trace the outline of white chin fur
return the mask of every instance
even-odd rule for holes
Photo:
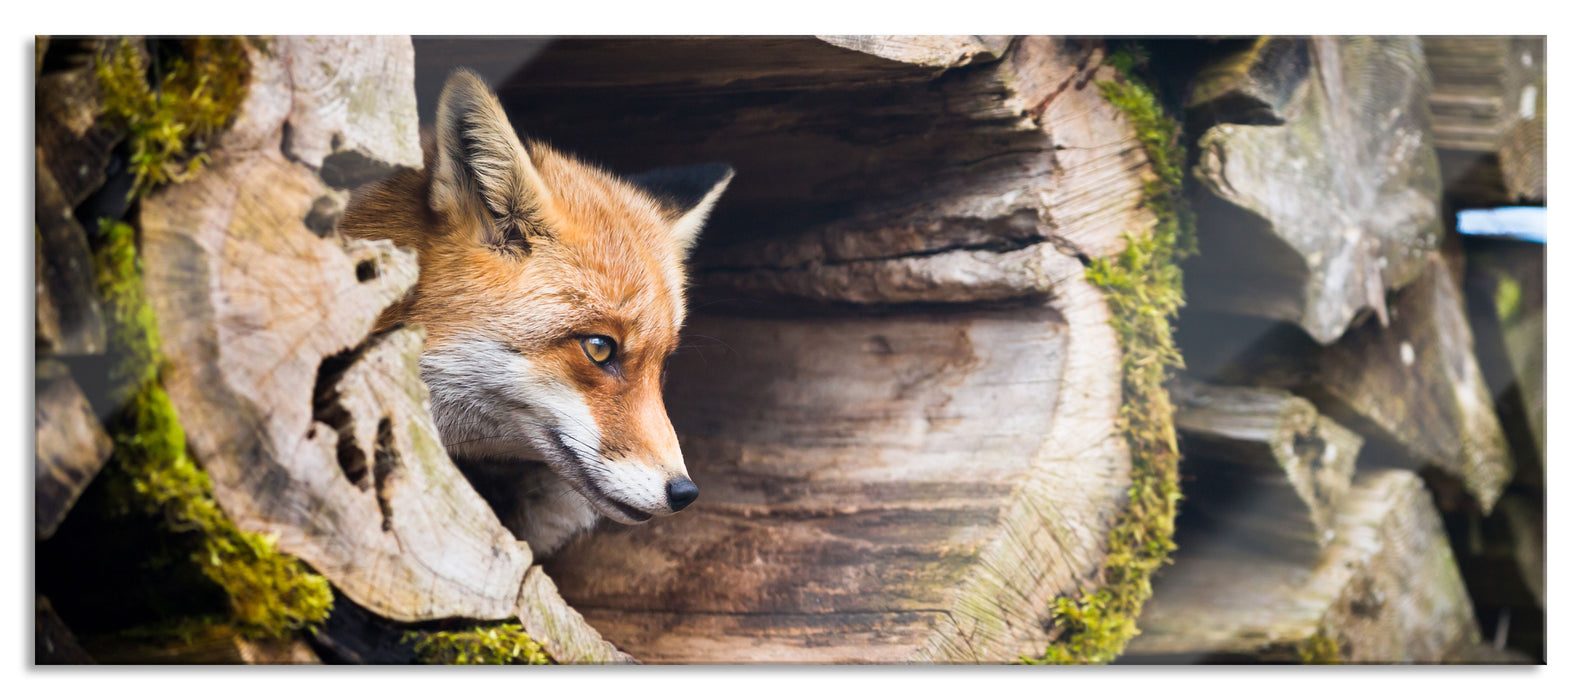
[[[538,371],[529,360],[494,340],[467,340],[423,352],[420,362],[423,379],[430,389],[432,412],[448,452],[461,457],[541,461],[556,465],[557,477],[581,489],[590,488],[596,493],[580,493],[567,487],[532,489],[510,528],[539,554],[547,554],[595,524],[599,513],[625,525],[648,521],[623,511],[613,500],[649,516],[669,514],[665,478],[659,471],[632,463],[606,463],[600,458],[601,437],[595,420],[579,393],[552,375]]]

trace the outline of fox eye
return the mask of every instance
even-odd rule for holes
[[[588,358],[597,364],[604,364],[611,360],[614,354],[616,345],[614,340],[605,336],[591,336],[581,340],[581,346]]]

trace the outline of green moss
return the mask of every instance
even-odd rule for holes
[[[1508,275],[1501,275],[1496,286],[1494,300],[1499,320],[1503,322],[1509,322],[1517,316],[1521,309],[1522,297],[1521,283],[1515,277]]]
[[[136,180],[128,198],[140,197],[161,184],[189,179],[206,163],[202,146],[229,122],[246,95],[251,68],[239,38],[198,37],[181,41],[182,51],[157,65],[157,86],[149,83],[150,72],[146,55],[131,39],[122,39],[110,55],[101,57],[95,65],[107,126],[125,131],[131,147],[129,167]]]
[[[1343,663],[1336,638],[1323,633],[1318,633],[1301,641],[1296,647],[1296,651],[1301,663],[1309,665],[1331,665]]]
[[[240,531],[223,513],[213,497],[210,479],[190,458],[177,414],[159,380],[159,338],[152,308],[144,293],[133,228],[124,222],[102,222],[95,258],[97,282],[111,325],[111,351],[119,359],[113,372],[122,413],[114,429],[113,473],[127,495],[127,506],[160,516],[171,531],[197,533],[200,543],[190,556],[206,577],[221,587],[228,596],[233,624],[243,633],[255,637],[282,637],[326,618],[333,600],[328,582],[295,559],[276,552],[271,537]]]
[[[1176,122],[1164,113],[1153,94],[1129,73],[1139,61],[1135,54],[1117,51],[1109,62],[1118,68],[1120,81],[1100,83],[1102,94],[1128,117],[1157,177],[1145,186],[1145,203],[1158,219],[1153,232],[1126,236],[1126,248],[1112,259],[1096,259],[1086,271],[1086,279],[1104,291],[1121,348],[1123,402],[1118,420],[1131,454],[1131,480],[1126,504],[1109,535],[1101,588],[1054,600],[1052,614],[1060,633],[1041,659],[1026,661],[1056,664],[1109,663],[1138,632],[1135,622],[1151,592],[1150,578],[1176,548],[1173,540],[1178,488],[1178,459],[1172,409],[1163,383],[1184,364],[1174,342],[1172,323],[1184,301],[1178,260],[1194,251],[1192,212],[1182,193],[1185,158]]]
[[[412,632],[405,637],[406,641],[413,642],[420,662],[430,664],[463,665],[545,665],[554,663],[538,643],[531,638],[519,623],[500,623],[492,625],[482,625],[466,631]]]

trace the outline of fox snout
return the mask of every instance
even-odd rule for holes
[[[556,470],[585,496],[594,507],[608,517],[626,524],[645,522],[656,516],[665,516],[681,511],[697,499],[699,490],[697,486],[685,473],[666,475],[666,471],[629,463],[617,462],[590,466],[553,464]]]

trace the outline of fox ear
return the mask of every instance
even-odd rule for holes
[[[463,68],[452,74],[442,90],[436,117],[436,148],[430,205],[436,212],[480,216],[486,243],[492,247],[527,249],[529,236],[544,233],[538,213],[544,188],[540,178],[495,95],[477,75]]]
[[[648,171],[630,178],[634,182],[655,196],[665,208],[672,227],[672,237],[684,251],[690,251],[708,216],[734,175],[734,170],[729,166],[718,162],[704,165],[660,168]]]

